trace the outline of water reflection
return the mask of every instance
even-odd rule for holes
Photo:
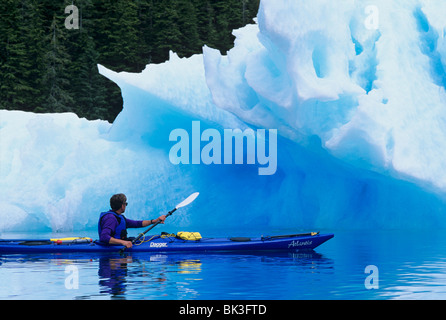
[[[191,299],[293,299],[296,290],[312,293],[307,289],[315,287],[311,282],[334,273],[334,261],[312,251],[301,253],[252,253],[236,254],[232,253],[168,254],[128,253],[123,256],[116,254],[101,254],[93,256],[85,254],[56,254],[0,255],[0,298],[53,299],[170,299],[174,300]],[[78,271],[79,289],[71,290],[65,286],[67,276],[66,268],[74,266]],[[38,290],[45,286],[45,291]]]
[[[107,293],[112,297],[124,297],[126,290],[126,279],[128,275],[128,264],[133,262],[132,257],[116,258],[106,256],[99,259],[99,271],[98,271],[100,291],[101,294]]]
[[[168,280],[168,273],[175,269],[176,273],[185,275],[196,274],[200,273],[202,264],[200,259],[184,259],[177,257],[171,260],[168,255],[164,255],[156,254],[157,255],[134,256],[128,255],[124,257],[102,256],[99,260],[99,268],[98,272],[99,280],[100,294],[107,294],[114,299],[125,299],[128,285],[142,284],[150,286],[152,284],[160,285]],[[150,263],[163,263],[157,268],[151,267]]]
[[[446,297],[446,262],[444,258],[437,261],[432,261],[426,262],[420,265],[414,265],[410,263],[405,263],[399,268],[399,272],[392,285],[386,287],[381,296],[392,299],[419,300],[423,299],[427,300],[438,299],[444,300]]]
[[[233,291],[238,287],[242,291],[247,289],[246,286],[254,286],[270,282],[262,280],[274,277],[274,274],[283,274],[283,270],[292,266],[298,267],[301,272],[310,273],[325,273],[329,270],[334,268],[332,261],[313,251],[301,253],[275,253],[235,254],[231,253],[205,254],[129,254],[122,256],[104,256],[99,259],[99,279],[100,293],[109,295],[113,299],[139,298],[150,299],[209,299],[208,293],[223,291],[227,293]],[[281,290],[281,283],[277,282],[278,286],[277,290]],[[276,290],[271,286],[268,290]],[[271,274],[271,268],[276,271]]]
[[[0,299],[169,299],[173,300],[188,299],[254,300],[271,299],[446,299],[446,238],[443,231],[424,233],[395,231],[369,232],[362,231],[338,232],[335,241],[329,242],[321,250],[323,255],[316,252],[284,253],[204,253],[174,254],[128,253],[124,256],[109,254],[21,254],[0,255]],[[379,289],[368,290],[365,286],[366,277],[365,268],[374,264],[379,270]],[[79,290],[69,290],[64,286],[67,278],[66,267],[75,266],[79,269]]]

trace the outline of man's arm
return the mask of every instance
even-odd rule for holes
[[[127,219],[126,217],[126,222],[127,228],[137,228],[144,227],[148,226],[152,224],[156,224],[159,221],[163,224],[166,217],[164,214],[156,219],[148,220],[135,220]]]
[[[126,248],[130,248],[132,247],[132,243],[133,242],[124,240],[113,238],[115,237],[110,237],[109,242],[109,244],[115,244],[119,245],[120,244],[126,247]]]
[[[102,227],[102,231],[100,235],[100,241],[105,243],[121,245],[125,246],[126,248],[130,248],[133,246],[132,245],[131,241],[127,241],[119,239],[117,239],[111,236],[112,230],[115,230],[118,224],[117,219],[113,217],[109,217],[105,216],[102,221],[103,225]]]
[[[142,223],[142,227],[144,227],[148,226],[152,224],[156,224],[157,222],[161,222],[159,223],[164,224],[164,220],[166,219],[166,216],[164,215],[161,216],[156,219],[150,220],[143,220]]]

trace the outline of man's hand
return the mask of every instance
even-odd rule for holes
[[[165,215],[161,215],[158,219],[157,217],[158,222],[159,220],[161,224],[164,224],[164,222],[166,218],[166,216]]]
[[[125,247],[129,249],[130,247],[131,249],[133,245],[131,241],[124,241],[123,239],[123,243],[122,243]]]
[[[127,248],[132,248],[132,244],[133,245],[131,241],[129,241],[118,239],[111,237],[109,241],[110,244],[118,244],[125,246]]]

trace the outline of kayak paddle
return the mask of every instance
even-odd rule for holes
[[[177,209],[184,207],[190,204],[191,203],[198,197],[199,193],[195,192],[188,197],[179,204],[172,210],[167,213],[166,218],[173,214]],[[133,241],[132,239],[132,244],[136,243],[136,241],[137,241],[149,231],[162,222],[158,220],[158,222],[154,224],[147,229],[142,233],[140,233]],[[120,253],[123,253],[126,248],[127,247],[125,247],[120,250]]]

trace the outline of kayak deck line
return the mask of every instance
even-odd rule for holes
[[[186,251],[190,252],[235,251],[289,251],[312,250],[335,236],[332,234],[323,234],[312,232],[313,233],[287,235],[252,237],[201,238],[197,240],[190,240],[180,239],[172,234],[167,236],[163,235],[148,235],[140,241],[135,243],[132,248],[126,249],[126,252],[176,252]],[[98,241],[94,241],[90,238],[80,237],[72,237],[74,238],[52,239],[0,239],[0,254],[9,253],[55,253],[74,252],[118,252],[122,247],[122,245],[111,245],[102,243]]]

